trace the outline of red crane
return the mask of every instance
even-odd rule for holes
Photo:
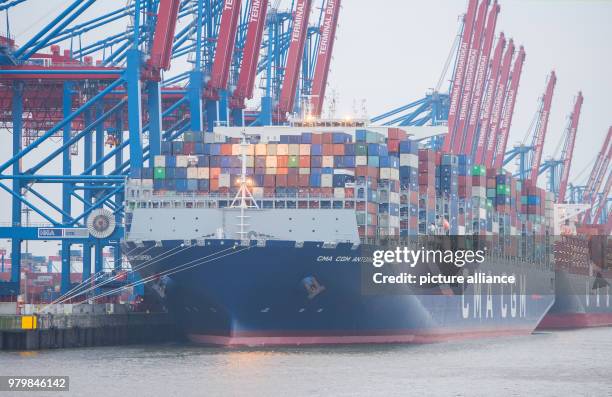
[[[501,9],[496,0],[492,8],[489,13],[485,31],[483,47],[478,64],[474,85],[474,89],[473,93],[464,146],[461,153],[465,154],[472,155],[472,148],[480,111],[485,84],[489,67],[489,60],[491,53],[494,37],[495,28],[498,14]]]
[[[283,81],[279,100],[278,109],[282,116],[293,111],[294,102],[299,78],[299,72],[304,52],[305,41],[307,36],[307,30],[312,1],[310,0],[297,0],[296,9],[294,13],[288,53],[284,79]]]
[[[510,40],[504,58],[497,87],[490,120],[489,131],[485,155],[485,165],[488,167],[492,167],[493,163],[493,157],[495,153],[495,148],[498,138],[498,132],[499,124],[502,114],[508,85],[511,63],[515,49],[512,38]]]
[[[495,159],[493,164],[494,168],[501,168],[502,166],[509,136],[509,130],[511,126],[518,89],[522,72],[522,68],[526,55],[523,46],[521,46],[512,71],[510,84],[506,98],[506,102],[504,107],[505,111],[499,128],[500,130],[497,140],[497,145],[495,155]]]
[[[583,99],[582,93],[580,91],[574,105],[574,109],[571,115],[569,129],[568,129],[561,158],[563,162],[562,170],[557,200],[561,203],[565,203],[565,196],[567,188],[571,163],[577,130]]]
[[[474,158],[474,162],[481,165],[484,164],[486,143],[488,138],[488,130],[489,122],[493,106],[493,99],[495,96],[495,92],[499,78],[499,72],[501,65],[502,57],[506,42],[502,31],[498,40],[494,53],[490,68],[491,72],[488,79],[485,95],[482,106],[483,108],[483,113],[479,120],[480,130],[478,136],[476,151]]]
[[[587,222],[589,222],[591,212],[597,197],[597,193],[601,187],[604,177],[608,169],[609,164],[612,157],[612,147],[610,147],[610,141],[612,137],[612,127],[610,127],[603,145],[597,157],[584,191],[583,196],[583,202],[590,203],[591,207],[586,211],[583,219]]]
[[[468,10],[464,18],[464,28],[462,38],[457,57],[457,61],[450,99],[450,105],[448,119],[448,132],[445,137],[442,150],[445,152],[450,152],[454,136],[454,126],[461,96],[461,91],[463,87],[463,82],[468,59],[468,53],[470,49],[471,38],[476,15],[477,4],[478,0],[469,0]]]
[[[533,154],[531,164],[531,172],[529,178],[530,181],[532,181],[534,186],[536,185],[542,156],[545,139],[552,101],[553,96],[556,83],[556,75],[553,70],[548,80],[546,91],[542,99],[542,106],[540,110],[537,126],[533,139]]]
[[[609,196],[612,186],[612,169],[608,176],[604,189],[603,188],[601,199],[598,206],[593,219],[593,224],[597,224],[600,220],[601,214],[605,206],[606,201]],[[608,225],[610,224],[610,220],[608,220]],[[609,230],[609,228],[606,229]]]
[[[452,150],[453,153],[461,153],[462,147],[464,143],[464,137],[463,132],[468,115],[469,109],[471,102],[473,84],[476,72],[477,62],[480,57],[482,40],[489,0],[483,0],[478,8],[475,28],[471,45],[468,54],[468,58],[463,88],[463,92],[461,98],[458,117],[453,135]],[[449,123],[449,128],[452,126]]]
[[[230,108],[237,109],[245,109],[245,100],[253,98],[253,93],[257,71],[257,67],[266,19],[268,4],[268,0],[252,0],[249,16],[247,32],[242,61],[237,84],[229,103]]]
[[[147,67],[150,71],[152,78],[159,81],[160,77],[160,70],[169,70],[172,52],[172,46],[174,38],[176,25],[180,3],[180,0],[160,0],[158,9],[156,25],[153,38],[150,57],[147,62]]]
[[[205,91],[205,97],[209,99],[218,100],[218,91],[227,87],[230,69],[240,13],[241,4],[241,0],[225,0],[223,8],[214,59],[209,82]]]
[[[339,14],[341,5],[341,0],[327,0],[324,18],[320,27],[320,35],[319,46],[314,74],[311,94],[312,96],[312,107],[311,111],[313,115],[317,116],[321,115],[323,103],[325,98],[325,94],[329,69],[330,66]]]

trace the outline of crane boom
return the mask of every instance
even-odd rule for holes
[[[158,8],[157,19],[151,49],[150,57],[147,63],[148,68],[150,69],[155,79],[160,79],[160,70],[169,70],[172,53],[172,46],[174,38],[180,3],[180,0],[160,0]]]
[[[511,63],[515,49],[512,38],[510,39],[503,61],[495,97],[493,104],[489,128],[489,132],[485,155],[485,165],[488,167],[492,167],[493,163],[493,157],[495,153],[495,148],[498,138],[498,133],[499,125],[503,110],[508,85]]]
[[[300,66],[302,62],[307,33],[308,21],[310,13],[312,0],[297,0],[291,33],[284,78],[281,90],[278,107],[281,114],[284,115],[293,111],[296,92],[298,84]]]
[[[452,147],[452,143],[454,139],[454,126],[459,105],[465,72],[467,64],[474,23],[476,14],[478,0],[469,0],[468,10],[464,18],[464,28],[460,45],[457,57],[457,62],[451,91],[449,112],[448,119],[448,132],[445,137],[442,151],[449,152]]]
[[[229,103],[230,108],[245,108],[245,99],[251,99],[253,95],[261,44],[265,25],[268,5],[268,0],[252,0],[249,15],[248,25],[244,50],[237,84]]]
[[[558,202],[563,203],[565,202],[565,195],[567,188],[571,163],[575,142],[576,134],[580,116],[582,103],[583,103],[583,97],[581,92],[579,92],[575,103],[573,112],[572,112],[570,124],[565,143],[562,154],[562,158],[563,164],[559,188],[558,198]]]
[[[511,76],[511,80],[507,95],[504,114],[501,123],[499,137],[498,136],[495,155],[495,159],[493,164],[494,168],[501,168],[502,166],[509,136],[509,130],[511,126],[518,89],[522,72],[522,68],[526,55],[522,45],[519,50],[519,53],[515,61]]]
[[[556,83],[556,75],[554,71],[552,71],[548,81],[546,90],[543,99],[543,103],[535,133],[533,139],[533,153],[531,165],[531,173],[529,178],[535,186],[537,181],[543,150],[552,101],[553,96]]]
[[[332,54],[341,3],[341,0],[327,0],[324,19],[320,28],[320,37],[316,63],[311,94],[312,96],[312,114],[320,117],[325,96],[327,81]]]
[[[468,115],[469,109],[471,102],[472,92],[476,70],[477,62],[480,56],[482,45],[482,39],[489,2],[489,0],[483,0],[479,5],[473,37],[469,52],[463,88],[463,92],[461,96],[460,105],[453,136],[452,149],[452,153],[461,153],[462,146],[464,143],[464,137],[463,132]]]
[[[490,68],[491,72],[488,79],[484,100],[483,98],[483,113],[481,116],[479,121],[480,127],[474,159],[475,164],[483,164],[486,145],[488,137],[488,127],[493,105],[493,99],[495,96],[495,92],[499,78],[499,71],[506,42],[502,31],[498,40],[494,53]]]
[[[209,99],[218,99],[218,90],[227,88],[227,86],[235,41],[236,36],[241,5],[241,0],[225,0],[222,13],[214,59],[211,73],[207,88],[205,92],[205,97]]]
[[[472,155],[473,147],[473,143],[481,107],[483,93],[485,86],[493,42],[497,18],[500,8],[496,0],[489,13],[486,26],[483,47],[479,60],[474,84],[474,88],[468,121],[465,143],[462,152],[464,154]]]
[[[612,147],[609,146],[612,135],[612,127],[610,127],[604,143],[599,153],[588,180],[583,196],[583,201],[588,203],[592,206],[585,212],[583,219],[588,223],[590,220],[590,215],[597,197],[597,193],[601,187],[604,177],[608,169],[609,164],[612,157]]]
[[[593,219],[593,223],[596,224],[599,220],[601,216],[601,214],[605,206],[604,204],[608,197],[612,188],[612,169],[608,175],[608,176],[604,189],[602,193],[602,197],[596,211]]]

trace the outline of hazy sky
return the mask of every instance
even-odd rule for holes
[[[562,135],[577,92],[582,89],[584,100],[571,173],[574,177],[590,163],[599,149],[612,120],[612,108],[609,97],[612,92],[612,75],[609,68],[612,63],[612,1],[597,0],[502,0],[496,35],[502,31],[518,45],[525,45],[526,57],[513,120],[509,145],[522,140],[537,108],[538,99],[543,93],[547,74],[554,69],[558,79],[554,96],[544,154],[544,159],[554,152]],[[369,116],[373,116],[420,98],[437,83],[459,26],[459,17],[467,7],[467,0],[383,0],[379,1],[345,0],[340,17],[327,94],[335,91],[338,99],[337,116],[352,115],[355,102],[360,109],[364,98]],[[58,13],[70,0],[28,0],[11,13],[11,30],[20,45]],[[84,17],[96,15],[126,1],[98,0],[98,4]],[[0,133],[5,144],[0,146],[0,155],[4,158],[10,157],[10,135],[3,129]],[[0,222],[10,222],[10,213],[2,212]],[[1,194],[0,203],[8,203],[8,194]],[[51,150],[52,144],[41,148],[41,153]],[[588,174],[589,168],[577,182],[583,181]],[[3,17],[0,28],[6,30]]]

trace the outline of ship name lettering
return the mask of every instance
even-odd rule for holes
[[[492,284],[487,284],[485,292],[480,284],[474,284],[473,291],[471,294],[464,292],[461,296],[461,310],[463,319],[483,319],[491,319],[495,317],[498,309],[501,318],[508,318],[508,305],[510,309],[509,312],[511,318],[523,318],[527,316],[527,309],[526,277],[522,275],[517,278],[518,287],[516,288],[514,284],[510,283],[509,291],[505,292],[502,283],[499,287],[499,309],[494,306],[495,297]]]

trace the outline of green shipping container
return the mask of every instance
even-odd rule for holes
[[[355,146],[355,155],[360,156],[367,156],[367,144],[363,143],[356,143]]]
[[[484,166],[480,165],[474,165],[472,168],[472,176],[485,176],[486,174],[486,169]]]
[[[155,167],[154,170],[154,179],[165,179],[165,168],[163,167]]]
[[[295,155],[292,155],[288,157],[288,167],[291,168],[297,168],[299,165],[299,157]]]
[[[498,195],[509,195],[511,192],[509,185],[501,184],[496,186],[497,190],[496,190]]]

